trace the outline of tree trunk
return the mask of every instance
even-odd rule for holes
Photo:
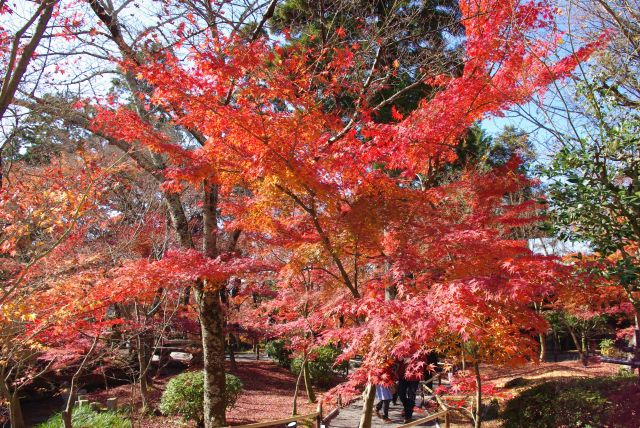
[[[61,413],[61,418],[63,423],[63,427],[66,428],[72,428],[72,412],[65,410],[64,409]]]
[[[295,386],[294,393],[292,408],[292,415],[295,416],[297,415],[297,401],[299,389],[300,382],[304,371],[301,369],[299,374],[298,375]]]
[[[39,16],[36,25],[28,30],[32,33],[26,44],[15,45],[14,51],[7,53],[16,55],[17,61],[13,64],[13,68],[9,67],[3,80],[0,84],[0,119],[2,119],[12,101],[22,79],[27,70],[37,48],[46,31],[48,23],[52,16],[57,2],[52,1],[47,3],[42,2],[44,7],[36,12]],[[1,73],[5,74],[4,69]]]
[[[13,394],[9,402],[10,420],[12,428],[25,428],[26,426],[22,413],[20,400],[17,394]]]
[[[580,359],[582,363],[585,368],[588,364],[587,360],[586,355],[582,348],[581,342],[579,341],[574,329],[567,322],[566,324],[567,328],[579,354]]]
[[[204,411],[206,428],[216,428],[225,426],[225,402],[224,398],[225,388],[225,375],[224,362],[225,358],[224,333],[224,318],[217,291],[207,290],[208,284],[202,284],[195,293],[198,306],[198,311],[201,327],[204,367]]]
[[[305,359],[303,362],[302,367],[303,374],[305,385],[306,392],[308,397],[308,401],[311,403],[315,403],[316,401],[315,395],[313,389],[311,382],[308,363],[308,360]]]
[[[229,333],[228,338],[228,350],[230,361],[231,370],[233,371],[237,371],[238,370],[237,363],[235,357],[234,344],[235,346],[235,339],[233,334]]]
[[[385,299],[386,301],[395,300],[397,293],[397,289],[395,285],[392,285],[385,287]]]
[[[634,337],[635,341],[634,346],[634,358],[636,361],[640,361],[640,304],[634,301],[633,308],[634,306],[635,326]],[[640,378],[640,367],[638,367],[638,375]]]
[[[9,384],[4,380],[4,370],[2,370],[2,380],[0,380],[0,395],[5,401],[9,403],[9,411],[10,423],[12,428],[24,428],[26,427],[21,409],[20,400],[16,392],[11,393]]]
[[[370,383],[366,386],[365,399],[363,403],[363,407],[359,425],[359,428],[371,428],[372,422],[372,417],[373,409],[375,398],[375,386]]]
[[[474,417],[474,428],[481,428],[482,410],[482,392],[481,390],[482,384],[479,365],[476,360],[473,365],[475,374],[476,392],[475,402]]]
[[[540,348],[540,352],[539,357],[541,362],[544,362],[546,358],[547,351],[546,346],[546,336],[543,332],[539,334]]]
[[[200,281],[195,288],[195,295],[201,328],[204,370],[204,408],[205,428],[216,428],[225,426],[226,421],[225,414],[225,343],[224,314],[219,291],[225,284],[215,284],[208,281]],[[218,187],[207,180],[203,184],[203,253],[210,258],[216,258],[218,254],[217,243],[217,215]]]
[[[142,413],[146,413],[149,409],[148,403],[148,399],[149,389],[147,376],[142,373],[139,377],[139,386],[141,398],[142,409]]]
[[[73,374],[69,388],[69,394],[65,408],[61,413],[64,428],[72,428],[72,417],[75,392],[77,387],[77,379],[81,374],[89,358],[96,348],[100,337],[100,332],[94,339],[90,349],[89,349],[75,373]]]
[[[137,349],[139,368],[139,377],[138,375],[139,387],[142,404],[142,409],[143,413],[148,411],[148,398],[149,394],[148,381],[148,370],[149,364],[147,343],[144,337],[141,334],[137,336]]]

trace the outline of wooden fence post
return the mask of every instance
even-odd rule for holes
[[[316,428],[321,428],[322,424],[323,417],[322,412],[323,414],[322,403],[322,399],[320,399],[318,404],[317,411],[318,413],[316,417]]]
[[[445,428],[450,428],[449,413],[448,411],[447,411],[444,416],[444,418]]]

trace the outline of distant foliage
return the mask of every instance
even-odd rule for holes
[[[160,410],[167,415],[179,415],[186,421],[194,420],[199,427],[204,424],[204,409],[203,405],[204,389],[204,373],[200,371],[181,373],[169,381],[161,399]],[[243,386],[240,380],[234,375],[226,374],[226,382],[225,399],[227,409],[233,408],[238,398],[242,391]]]
[[[131,421],[127,420],[121,415],[115,412],[104,412],[100,413],[92,410],[86,406],[75,408],[72,417],[72,423],[75,428],[132,428]],[[60,428],[63,424],[61,416],[58,412],[47,421],[36,426],[36,428]]]
[[[278,365],[282,367],[289,368],[291,364],[291,355],[292,351],[287,348],[285,340],[272,340],[267,343],[265,347],[265,351],[268,356],[275,361]]]
[[[308,364],[310,377],[313,383],[319,385],[329,385],[335,377],[335,370],[344,370],[346,363],[343,363],[336,367],[334,365],[337,358],[341,353],[338,349],[328,346],[322,346],[311,351]],[[303,358],[295,358],[291,363],[291,369],[294,374],[299,374],[302,366]]]

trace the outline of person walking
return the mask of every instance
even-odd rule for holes
[[[419,386],[419,379],[408,379],[406,375],[406,363],[401,363],[398,368],[398,396],[403,406],[404,423],[408,423],[412,421],[414,407],[415,407],[417,391]]]
[[[393,396],[391,389],[383,385],[378,384],[376,387],[376,399],[380,401],[378,401],[375,407],[375,412],[378,417],[382,418],[384,422],[392,422],[389,418],[389,410],[390,402]],[[382,414],[380,413],[382,410]]]

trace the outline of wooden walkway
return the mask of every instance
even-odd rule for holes
[[[326,424],[326,428],[357,428],[359,423],[362,409],[362,400],[359,400],[341,409],[338,415]],[[401,415],[402,407],[399,401],[397,405],[390,404],[389,418],[393,421],[386,423],[381,419],[374,415],[372,421],[372,428],[394,428],[402,425],[404,420]],[[423,410],[414,412],[413,419],[419,419],[441,410],[436,407],[427,412]],[[441,427],[435,422],[418,425],[424,427]]]

